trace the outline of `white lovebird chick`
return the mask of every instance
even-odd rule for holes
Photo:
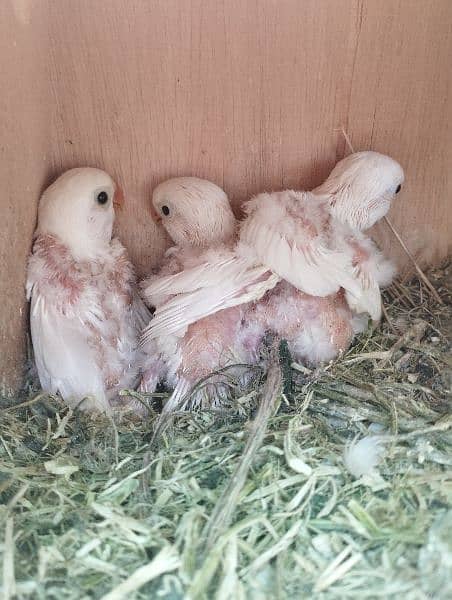
[[[228,396],[228,385],[224,383],[224,377],[209,377],[209,382],[192,394],[188,394],[200,380],[221,369],[256,362],[257,358],[253,348],[247,347],[243,334],[243,317],[245,306],[221,307],[211,315],[203,316],[203,312],[217,302],[218,277],[209,269],[209,265],[219,262],[235,261],[235,256],[232,250],[236,235],[236,221],[227,196],[223,190],[211,182],[193,177],[180,177],[163,182],[154,191],[152,201],[154,211],[176,245],[167,251],[163,265],[157,274],[150,277],[142,283],[143,296],[148,304],[156,308],[153,319],[143,335],[143,347],[147,355],[143,368],[142,391],[153,392],[159,380],[175,390],[165,407],[165,412],[170,412],[185,398],[184,406],[211,405]],[[186,288],[200,292],[191,305],[191,322],[186,324],[182,318],[180,324],[167,333],[163,330],[159,336],[149,335],[154,320],[159,321],[161,311],[177,305],[179,314],[184,312],[184,292]],[[228,370],[229,374],[243,375],[243,368]],[[196,318],[197,310],[201,316]]]
[[[380,288],[389,285],[394,277],[395,271],[393,263],[385,258],[374,242],[363,233],[387,214],[395,195],[399,193],[404,180],[404,173],[402,167],[390,157],[373,151],[363,151],[351,154],[339,162],[322,185],[313,190],[313,194],[328,198],[331,214],[350,228],[349,234],[340,238],[337,246],[350,254],[355,275],[360,282],[361,292],[365,298],[364,303],[362,298],[354,299],[352,295],[347,294],[347,300],[351,308],[357,312],[362,304],[367,304],[371,307],[370,314],[375,321],[381,317]]]
[[[313,193],[288,191],[259,195],[246,204],[247,218],[242,225],[238,250],[239,255],[248,257],[253,264],[259,261],[303,292],[316,296],[327,296],[343,288],[349,305],[356,313],[367,312],[375,321],[381,317],[381,302],[379,282],[385,282],[393,276],[393,269],[370,240],[361,233],[385,215],[395,194],[399,191],[404,178],[403,171],[398,163],[389,157],[373,152],[362,152],[348,157],[337,165],[325,183]]]
[[[246,316],[249,323],[267,327],[288,342],[289,349],[295,360],[314,366],[334,358],[348,348],[355,334],[362,330],[367,320],[357,313],[367,311],[374,320],[379,320],[381,312],[381,297],[380,288],[390,284],[395,272],[392,262],[384,257],[373,241],[362,233],[386,213],[395,194],[399,193],[403,179],[403,172],[399,164],[390,157],[370,151],[352,154],[338,163],[326,181],[312,193],[320,197],[320,205],[324,211],[330,206],[330,214],[336,215],[338,223],[331,223],[331,217],[320,226],[332,237],[332,247],[343,255],[349,263],[349,270],[359,285],[359,293],[341,288],[338,292],[324,296],[308,294],[282,281],[260,301],[250,308]]]
[[[52,393],[59,393],[72,408],[79,405],[82,409],[109,412],[114,405],[121,403],[117,395],[121,389],[136,386],[139,380],[137,350],[140,331],[149,319],[149,313],[137,292],[134,271],[125,249],[117,239],[112,237],[114,217],[114,204],[121,201],[120,191],[106,172],[94,168],[76,168],[66,172],[47,188],[40,199],[33,251],[29,259],[27,279],[27,297],[31,300],[30,323],[35,359],[39,377],[43,390]]]
[[[363,152],[346,158],[338,164],[327,181],[316,193],[289,191],[260,194],[245,204],[246,218],[241,226],[240,235],[233,257],[203,265],[202,277],[216,283],[211,296],[199,282],[200,272],[196,268],[173,277],[171,284],[181,295],[162,306],[146,333],[149,340],[165,335],[224,308],[259,300],[268,289],[276,288],[247,311],[248,345],[255,346],[268,329],[287,340],[295,359],[315,364],[333,358],[348,347],[357,328],[353,314],[368,313],[375,321],[381,317],[380,284],[389,283],[393,273],[393,265],[384,259],[374,244],[362,232],[385,214],[404,179],[400,165],[388,157],[374,152]]]

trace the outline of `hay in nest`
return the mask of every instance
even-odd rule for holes
[[[444,302],[435,306],[420,281],[395,285],[384,294],[387,319],[376,331],[363,333],[346,355],[331,364],[313,371],[296,364],[272,372],[260,388],[236,400],[227,411],[214,410],[180,414],[155,447],[148,446],[155,414],[139,422],[126,415],[115,423],[68,410],[58,399],[40,395],[13,406],[4,401],[0,416],[0,550],[2,554],[2,590],[4,598],[65,599],[231,598],[411,598],[452,598],[452,468],[451,403],[452,362],[449,343],[452,319],[451,296],[447,284],[451,268],[429,274]],[[384,436],[384,459],[377,469],[356,480],[344,466],[343,453],[347,443],[370,432]]]

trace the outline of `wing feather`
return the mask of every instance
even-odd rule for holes
[[[347,230],[346,235],[341,236],[338,240],[338,244],[349,254],[354,265],[353,273],[359,285],[359,294],[346,291],[346,299],[351,309],[357,313],[368,313],[375,322],[381,318],[382,307],[380,286],[384,286],[390,283],[395,273],[393,264],[385,258],[373,241],[361,232]]]
[[[202,264],[186,269],[175,274],[159,277],[153,277],[148,284],[143,286],[143,295],[150,305],[158,306],[162,303],[161,299],[178,294],[197,291],[196,290],[221,284],[225,278],[233,277],[240,265],[232,253],[230,257],[221,260],[215,263],[203,262]],[[246,268],[245,263],[240,268]]]
[[[379,285],[371,273],[367,273],[355,267],[356,279],[360,286],[359,294],[354,294],[347,290],[345,295],[348,304],[351,310],[358,314],[363,313],[368,313],[373,321],[377,321],[381,320],[382,310],[381,293]]]
[[[30,323],[36,364],[43,389],[51,393],[59,393],[68,404],[74,407],[86,396],[87,400],[81,406],[108,412],[108,402],[105,395],[102,373],[95,360],[94,349],[89,346],[86,333],[83,327],[83,323],[76,317],[72,318],[62,314],[54,304],[46,299],[35,290],[31,294],[31,302]]]
[[[253,200],[252,209],[241,227],[240,241],[245,253],[254,256],[255,261],[261,263],[285,280],[304,292],[316,296],[325,296],[337,292],[341,286],[354,295],[359,293],[359,285],[354,276],[350,259],[348,255],[331,247],[325,234],[322,230],[322,213],[318,197],[313,201],[308,193],[296,192],[285,192],[277,194],[262,194]]]
[[[246,267],[246,261],[236,258],[228,270],[229,277],[209,278],[206,273],[205,281],[214,281],[213,285],[198,286],[196,290],[178,294],[156,309],[152,320],[148,327],[143,331],[142,343],[146,343],[152,339],[173,334],[184,336],[187,326],[219,311],[259,299],[279,282],[279,277],[264,267]],[[217,270],[214,263],[204,267],[213,274]]]

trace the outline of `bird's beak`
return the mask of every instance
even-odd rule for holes
[[[158,213],[157,212],[152,204],[151,203],[150,209],[152,218],[154,222],[158,224],[159,223],[162,221],[162,218],[160,214]]]
[[[116,210],[122,210],[124,205],[124,195],[122,189],[118,186],[116,186],[116,187],[113,199],[113,205]]]

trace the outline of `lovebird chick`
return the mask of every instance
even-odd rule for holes
[[[369,296],[374,295],[374,307],[370,314],[375,321],[381,317],[380,288],[388,286],[394,277],[395,269],[393,263],[384,256],[373,241],[363,233],[386,215],[390,208],[396,194],[400,192],[404,179],[403,169],[397,162],[388,156],[372,151],[363,151],[351,154],[339,162],[322,185],[313,190],[314,194],[327,199],[332,215],[350,227],[350,233],[339,240],[341,246],[351,257],[354,274],[360,281],[362,290]],[[358,311],[358,307],[350,295],[346,299],[353,310]]]
[[[91,411],[110,412],[113,406],[121,404],[118,393],[123,388],[135,387],[139,381],[138,365],[140,361],[138,350],[140,331],[149,319],[149,312],[139,296],[133,268],[125,249],[117,238],[111,238],[115,212],[113,207],[122,201],[121,192],[107,173],[95,168],[76,168],[66,172],[44,191],[39,203],[38,221],[32,253],[29,259],[27,278],[27,296],[30,301],[30,325],[36,365],[41,385],[45,392],[59,393],[68,405]]]
[[[337,217],[336,231],[329,221],[318,215],[322,230],[332,237],[331,247],[340,251],[349,263],[348,270],[359,285],[358,294],[351,288],[346,291],[341,287],[337,292],[324,296],[308,294],[285,281],[281,282],[260,301],[251,306],[246,315],[250,330],[263,337],[265,329],[269,329],[288,342],[289,350],[296,361],[315,367],[320,363],[332,360],[348,348],[355,334],[366,328],[367,320],[361,313],[367,311],[374,320],[379,320],[381,313],[381,299],[380,288],[390,284],[395,272],[393,263],[385,258],[373,241],[362,233],[387,213],[395,194],[399,193],[403,179],[403,170],[392,158],[373,152],[360,152],[351,155],[339,162],[325,182],[312,192],[319,197],[321,208],[330,207],[329,213]],[[306,221],[308,228],[313,224]]]
[[[196,273],[189,285],[204,291],[204,303],[210,304],[215,302],[216,278],[203,273],[204,266],[216,261],[222,261],[235,258],[232,251],[236,235],[236,221],[225,192],[213,183],[193,177],[182,177],[165,181],[154,190],[152,201],[155,215],[162,223],[175,245],[167,251],[162,265],[158,272],[142,282],[143,296],[148,305],[156,308],[154,319],[159,319],[161,309],[181,301],[185,283],[177,277],[195,269]],[[196,384],[216,371],[239,364],[243,365],[257,362],[257,355],[243,341],[243,318],[245,306],[235,306],[230,308],[225,307],[214,314],[192,320],[189,324],[182,323],[167,334],[163,331],[160,335],[151,339],[148,335],[149,328],[143,333],[143,348],[146,353],[141,390],[148,392],[154,391],[159,380],[175,390],[165,407],[166,412],[174,410],[185,397],[184,406],[215,405],[228,396],[231,389],[223,376],[212,377],[194,393],[188,394]],[[243,366],[228,370],[228,374],[237,376],[240,381],[245,372]]]

